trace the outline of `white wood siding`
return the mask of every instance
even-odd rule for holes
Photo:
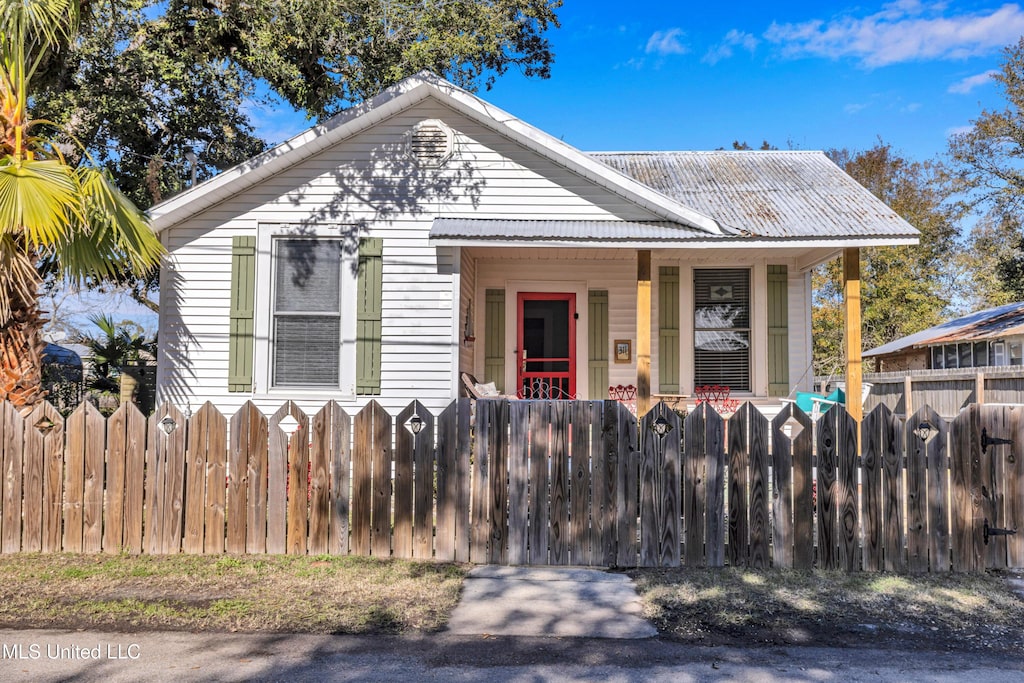
[[[168,252],[161,290],[159,398],[196,410],[206,400],[231,413],[250,397],[262,410],[274,412],[285,399],[297,399],[304,410],[315,411],[331,398],[353,413],[369,401],[343,386],[336,391],[301,391],[268,388],[268,369],[256,367],[252,394],[227,393],[231,245],[234,235],[256,235],[267,226],[315,227],[347,236],[354,247],[359,236],[383,237],[383,314],[380,404],[395,413],[415,397],[437,411],[457,395],[459,370],[483,371],[483,342],[464,343],[466,316],[472,300],[473,333],[484,331],[484,291],[490,287],[506,288],[506,381],[514,386],[516,291],[574,291],[577,295],[577,390],[580,396],[603,396],[605,388],[589,393],[587,367],[588,289],[609,290],[609,346],[618,338],[633,342],[633,363],[609,365],[609,384],[636,384],[636,253],[631,250],[434,248],[427,237],[434,216],[510,219],[601,219],[650,220],[654,215],[430,99],[162,233]],[[752,276],[754,392],[763,395],[768,378],[763,363],[767,335],[756,312],[763,309],[765,263],[790,263],[790,375],[794,383],[810,362],[810,276],[799,272],[796,259],[730,249],[699,251],[656,251],[652,265],[652,298],[656,306],[658,266],[680,266],[680,383],[683,393],[692,391],[693,267],[751,267]],[[456,155],[440,169],[419,168],[405,156],[406,132],[425,118],[442,120],[455,131]],[[652,380],[657,389],[657,316],[652,316]],[[270,289],[273,275],[265,265],[257,274],[258,286]],[[269,330],[267,309],[256,309],[256,329]],[[257,357],[266,358],[266,333],[257,339]]]
[[[268,389],[266,368],[255,368],[253,394],[227,393],[227,370],[231,240],[234,235],[256,235],[261,225],[338,226],[353,241],[367,235],[384,238],[381,395],[376,399],[392,411],[417,397],[434,410],[445,406],[455,394],[456,360],[475,352],[461,343],[461,298],[474,286],[472,272],[464,285],[459,274],[466,261],[454,250],[438,250],[427,242],[432,218],[442,215],[484,218],[651,219],[650,213],[429,99],[328,150],[162,233],[161,237],[169,252],[163,278],[158,383],[159,398],[194,410],[207,400],[230,412],[251,397],[263,410],[276,410],[285,399],[297,399],[305,410],[317,409],[328,399],[337,399],[347,410],[356,410],[370,399],[351,395],[351,389],[306,392]],[[442,169],[419,169],[405,156],[406,132],[423,119],[441,119],[456,132],[456,156]],[[257,272],[259,287],[271,287],[271,272]],[[474,297],[474,314],[482,314],[481,297]],[[260,317],[268,316],[267,310],[256,310],[258,330]]]

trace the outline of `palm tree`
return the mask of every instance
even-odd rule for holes
[[[79,341],[89,347],[92,363],[89,380],[89,388],[106,393],[120,393],[121,402],[131,401],[138,383],[136,378],[129,369],[129,366],[143,357],[153,357],[156,353],[156,341],[146,339],[140,328],[132,323],[115,323],[114,318],[105,313],[89,316],[89,322],[99,329],[100,335],[83,337]]]
[[[73,164],[63,150],[75,141],[49,122],[29,117],[30,85],[40,66],[75,35],[78,19],[78,0],[0,0],[0,181],[0,401],[7,400],[20,407],[41,401],[42,317],[39,304],[40,269],[48,268],[63,274],[73,283],[113,277],[123,265],[140,274],[157,263],[164,250],[137,208],[115,188],[103,170],[94,165],[84,149],[77,149],[78,162]]]

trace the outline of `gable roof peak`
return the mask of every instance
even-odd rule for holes
[[[152,207],[149,212],[154,230],[159,232],[225,200],[254,185],[368,128],[432,95],[451,108],[511,139],[543,157],[556,162],[569,170],[651,212],[660,219],[683,224],[714,235],[724,234],[716,220],[595,159],[572,146],[536,128],[430,71],[422,71],[389,87],[373,98],[354,106],[263,153]]]

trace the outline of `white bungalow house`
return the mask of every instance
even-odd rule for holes
[[[161,279],[158,397],[194,409],[207,400],[228,412],[250,399],[271,412],[289,398],[312,410],[331,398],[354,410],[374,398],[396,413],[415,398],[437,411],[459,395],[462,372],[471,374],[506,394],[607,398],[609,386],[636,385],[642,394],[688,395],[700,385],[728,385],[734,397],[768,402],[811,387],[811,268],[859,247],[916,243],[917,231],[817,151],[584,153],[432,74],[423,73],[233,169],[157,205],[151,211],[152,223],[168,252]]]

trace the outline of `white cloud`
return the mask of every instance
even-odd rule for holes
[[[880,12],[864,17],[845,16],[824,20],[818,19],[800,23],[772,24],[764,34],[764,39],[781,46],[783,53],[789,56],[851,57],[859,59],[868,68],[908,61],[931,59],[956,59],[990,53],[1018,40],[1024,32],[1024,11],[1019,4],[1006,4],[994,10],[946,15],[947,5],[939,3],[923,4],[915,0],[906,0],[886,5]]]
[[[948,93],[959,94],[968,94],[974,89],[991,83],[993,76],[999,73],[997,70],[990,70],[983,73],[967,77],[955,83],[951,84],[948,88]]]
[[[642,58],[639,59],[635,58],[631,58],[625,62],[619,63],[614,66],[615,69],[624,68],[640,70],[645,66],[645,60]]]
[[[965,135],[973,131],[975,127],[966,125],[964,126],[954,127],[947,129],[946,134],[947,134],[947,138],[956,136]]]
[[[713,65],[722,60],[732,57],[734,53],[734,48],[739,47],[749,52],[753,53],[759,42],[756,37],[748,33],[733,29],[727,33],[722,42],[708,51],[702,59],[702,61]]]
[[[849,115],[855,115],[862,111],[870,106],[869,104],[865,103],[851,103],[844,106],[844,112]]]
[[[665,31],[655,31],[650,37],[646,45],[645,52],[661,55],[685,54],[689,52],[689,48],[682,42],[686,34],[681,28],[672,28]]]

